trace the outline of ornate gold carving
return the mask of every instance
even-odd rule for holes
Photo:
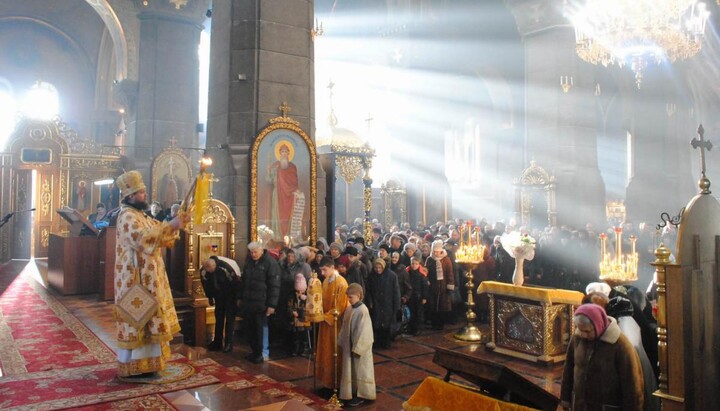
[[[47,249],[49,245],[49,231],[46,227],[41,230],[41,237],[40,242],[43,248]]]
[[[545,192],[548,218],[547,224],[554,227],[557,223],[556,218],[555,189],[555,178],[548,173],[533,160],[528,168],[523,171],[520,178],[514,180],[516,195],[516,208],[515,212],[516,218],[520,224],[525,225],[530,223],[532,205],[532,192],[535,190],[541,190]]]
[[[229,221],[228,214],[227,216],[226,211],[216,204],[211,203],[208,203],[204,206],[202,224],[213,223],[225,223]]]
[[[258,190],[257,182],[258,180],[258,152],[263,139],[270,133],[275,130],[284,129],[293,131],[299,135],[306,144],[309,152],[310,178],[310,244],[314,243],[317,237],[317,157],[315,145],[310,138],[299,126],[298,122],[287,117],[287,112],[283,110],[283,116],[274,118],[270,121],[270,125],[266,126],[256,137],[251,150],[250,181],[250,241],[254,241],[258,239],[257,227],[258,217],[257,202]],[[289,110],[286,104],[283,105]]]
[[[291,107],[287,105],[287,102],[283,101],[282,105],[278,107],[282,114],[283,115],[270,119],[269,122],[270,124],[281,123],[291,124],[298,127],[300,123],[288,116],[288,112],[292,111]]]
[[[356,180],[363,173],[363,168],[362,159],[359,157],[339,155],[335,155],[335,165],[339,168],[339,172],[341,176],[346,183],[350,184]]]
[[[543,343],[542,332],[543,316],[542,307],[535,305],[530,305],[501,299],[496,301],[497,305],[497,318],[499,329],[503,332],[498,332],[496,336],[496,345],[507,347],[527,353],[542,353]]]
[[[381,186],[381,193],[384,203],[385,227],[392,227],[394,221],[400,220],[399,223],[407,222],[407,209],[406,205],[407,199],[407,193],[405,187],[399,182],[394,180],[390,180]],[[400,215],[394,215],[396,206]]]
[[[51,179],[47,175],[43,177],[41,183],[41,191],[40,195],[41,205],[41,210],[44,217],[48,217],[52,204],[52,186]]]

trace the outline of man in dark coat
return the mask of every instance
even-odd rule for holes
[[[366,299],[371,315],[375,338],[375,342],[379,348],[389,348],[391,339],[391,335],[392,329],[396,320],[396,314],[400,309],[400,291],[397,276],[386,264],[384,259],[378,257],[374,263],[374,272],[369,275],[367,287],[368,295]]]
[[[211,256],[208,260],[204,261],[200,272],[201,280],[205,293],[209,300],[210,304],[215,306],[215,331],[213,341],[207,348],[211,351],[217,351],[221,350],[226,353],[231,352],[233,348],[233,336],[236,313],[237,302],[240,297],[240,273],[236,263],[228,258],[219,256]]]
[[[249,258],[245,266],[241,283],[242,307],[242,315],[248,327],[248,337],[252,352],[247,359],[257,364],[264,362],[263,350],[263,328],[267,323],[267,317],[274,314],[279,299],[280,289],[280,268],[276,260],[265,251],[260,243],[252,242],[248,244]]]

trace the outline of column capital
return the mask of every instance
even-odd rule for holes
[[[210,0],[134,0],[139,14],[139,19],[155,17],[183,21],[199,25],[205,21],[207,12],[210,6]]]
[[[564,17],[563,12],[564,7],[561,1],[555,0],[505,0],[506,5],[513,15],[519,32],[523,37],[547,30],[555,27],[568,26],[572,24]]]

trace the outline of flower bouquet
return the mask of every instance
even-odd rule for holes
[[[523,285],[524,281],[524,272],[523,268],[524,264],[524,260],[533,260],[535,253],[535,247],[536,243],[535,239],[526,234],[521,234],[518,230],[504,235],[503,235],[500,240],[503,247],[515,261],[515,269],[513,275],[513,284],[517,286]]]

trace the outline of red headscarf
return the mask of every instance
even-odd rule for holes
[[[588,304],[583,304],[575,310],[575,316],[582,315],[589,319],[595,328],[595,335],[597,339],[603,334],[609,325],[610,322],[604,309],[598,305],[590,303]]]

